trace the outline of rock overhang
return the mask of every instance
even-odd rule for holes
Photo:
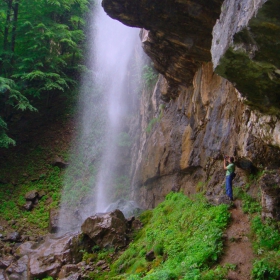
[[[144,28],[150,32],[143,40],[143,47],[146,53],[152,58],[155,67],[168,81],[170,85],[170,91],[166,96],[173,99],[176,94],[176,86],[181,85],[191,85],[195,73],[202,63],[213,60],[215,72],[232,82],[246,100],[249,105],[263,112],[273,114],[279,114],[280,106],[279,92],[280,88],[280,54],[279,50],[280,30],[280,3],[276,0],[196,0],[179,0],[175,1],[167,0],[140,0],[136,1],[126,0],[103,0],[102,4],[108,15],[129,26]]]
[[[223,1],[221,0],[191,0],[187,1],[179,0],[168,0],[164,1],[160,0],[155,0],[151,1],[143,0],[134,1],[128,0],[103,0],[102,5],[106,13],[111,17],[120,21],[129,26],[143,28],[149,31],[147,36],[142,40],[145,52],[152,58],[155,68],[167,79],[171,86],[172,90],[168,96],[172,98],[177,95],[174,90],[179,84],[184,85],[191,85],[195,73],[202,63],[211,60],[210,50],[212,38],[211,32],[216,20],[220,14],[220,7]]]

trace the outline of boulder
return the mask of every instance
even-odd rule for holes
[[[32,190],[25,194],[25,199],[28,201],[35,201],[35,200],[38,196],[38,191],[36,190]]]
[[[61,279],[66,278],[71,274],[76,273],[79,269],[77,265],[75,264],[67,264],[63,266],[59,273],[58,278]]]
[[[80,261],[82,257],[82,253],[80,252],[83,248],[80,242],[80,236],[77,234],[68,234],[60,238],[53,238],[49,235],[44,242],[36,248],[33,252],[28,255],[30,259],[29,264],[30,275],[31,279],[42,277],[46,275],[50,276],[54,278],[57,277],[62,267],[66,263],[76,263]]]
[[[5,256],[2,258],[0,258],[0,269],[5,269],[11,265],[14,259],[12,256]]]
[[[13,233],[9,233],[6,238],[6,241],[15,242],[20,240],[20,234],[17,232],[11,232]]]
[[[27,275],[28,268],[27,270],[28,264],[28,256],[24,256],[18,260],[17,261],[12,263],[6,270],[6,272],[8,275],[8,279],[11,280],[11,279],[16,280],[23,280],[28,279],[28,273]]]
[[[127,232],[127,224],[125,218],[123,214],[120,210],[116,209],[115,211],[107,213],[99,213],[87,218],[81,227],[83,233],[90,237],[96,244],[102,248],[113,248],[124,247],[127,243],[126,230]]]
[[[23,207],[25,210],[30,211],[33,209],[33,202],[31,201],[27,201],[25,205]]]

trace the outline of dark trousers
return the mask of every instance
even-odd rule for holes
[[[232,179],[232,174],[231,174],[227,176],[226,177],[226,193],[228,197],[232,200],[233,200],[232,186],[232,182],[233,178]]]

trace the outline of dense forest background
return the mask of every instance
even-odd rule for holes
[[[8,147],[16,144],[15,138],[9,135],[8,127],[14,116],[18,110],[23,111],[27,110],[36,111],[40,110],[36,104],[49,106],[55,96],[65,93],[69,93],[69,89],[75,88],[81,72],[86,71],[84,60],[85,40],[85,25],[91,6],[94,5],[94,0],[65,0],[61,1],[51,0],[2,0],[0,4],[0,106],[0,147]],[[45,102],[37,103],[38,99]]]

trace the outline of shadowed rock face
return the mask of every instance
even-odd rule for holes
[[[280,2],[277,0],[234,0],[226,0],[223,5],[222,13],[213,30],[212,54],[215,72],[233,82],[235,86],[248,101],[250,105],[264,112],[279,114],[280,104],[280,54],[279,50],[280,38]]]
[[[142,37],[144,50],[152,59],[157,70],[166,77],[171,86],[169,94],[165,95],[173,98],[177,95],[176,86],[178,84],[189,85],[191,82],[196,71],[202,62],[211,61],[210,49],[212,38],[212,29],[217,18],[219,17],[222,0],[191,0],[187,1],[177,0],[166,0],[168,1],[156,0],[151,1],[143,0],[132,1],[130,0],[103,0],[102,5],[109,16],[120,21],[128,26],[144,28],[150,31]]]

